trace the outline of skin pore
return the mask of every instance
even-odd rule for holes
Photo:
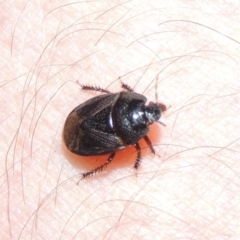
[[[1,92],[0,96],[1,118],[1,164],[1,198],[0,239],[190,239],[238,239],[240,235],[240,164],[239,139],[240,133],[239,88],[240,6],[225,2],[175,1],[171,3],[157,0],[143,1],[85,1],[81,2],[57,1],[1,1],[1,41]],[[168,107],[161,120],[167,127],[155,124],[150,135],[156,154],[144,147],[141,165],[136,175],[132,167],[136,156],[134,147],[116,154],[116,158],[107,169],[97,175],[79,182],[80,174],[97,166],[106,160],[107,156],[90,158],[76,156],[67,151],[62,141],[62,130],[66,117],[72,109],[98,93],[81,91],[78,83],[102,87],[114,92],[120,91],[119,77],[137,92],[145,95],[149,101],[156,102],[155,94],[157,89],[158,100]],[[159,73],[158,84],[155,78]]]

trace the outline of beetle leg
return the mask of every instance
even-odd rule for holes
[[[101,171],[110,163],[111,163],[114,158],[114,157],[116,153],[117,152],[115,152],[111,154],[108,158],[106,162],[98,167],[92,170],[82,174],[82,179],[86,178],[96,173]]]
[[[151,141],[148,137],[147,135],[143,137],[145,138],[144,139],[150,149],[153,154],[155,154],[155,151],[152,145]]]
[[[122,88],[129,92],[133,92],[134,90],[128,85],[122,82],[121,78],[119,77],[120,82],[121,84],[121,88]]]
[[[89,91],[95,91],[105,93],[109,94],[107,93],[112,93],[108,90],[104,89],[100,87],[92,86],[81,84],[80,83],[82,90]]]
[[[137,158],[134,165],[134,169],[137,170],[140,165],[141,161],[141,148],[138,142],[134,145],[137,151]]]

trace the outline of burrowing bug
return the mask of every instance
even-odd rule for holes
[[[68,116],[65,123],[63,133],[64,142],[69,150],[77,155],[88,156],[110,154],[106,162],[100,166],[90,171],[83,173],[82,178],[84,178],[101,171],[113,160],[116,153],[118,151],[132,145],[137,149],[137,157],[134,166],[135,171],[139,167],[141,159],[141,148],[138,142],[143,137],[153,154],[155,152],[150,140],[147,135],[149,129],[149,125],[159,120],[162,112],[166,110],[166,105],[150,102],[149,105],[145,105],[147,100],[146,97],[133,91],[133,89],[127,85],[121,82],[122,88],[127,91],[123,91],[116,93],[112,93],[107,90],[100,88],[82,85],[82,90],[93,90],[105,93],[103,94],[92,98],[81,104],[72,111]]]

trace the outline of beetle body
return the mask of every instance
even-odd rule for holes
[[[161,115],[161,109],[159,105],[151,102],[149,105],[145,105],[147,99],[143,95],[133,92],[127,92],[123,91],[118,93],[110,93],[101,95],[88,100],[74,109],[67,118],[65,123],[63,136],[67,148],[72,152],[79,155],[87,156],[107,154],[115,152],[137,143],[142,137],[146,136],[149,130],[149,125],[158,120]]]
[[[155,152],[150,140],[147,135],[149,129],[149,125],[156,121],[159,122],[162,112],[166,110],[166,105],[159,103],[150,103],[146,106],[146,97],[133,91],[133,89],[127,85],[121,82],[122,88],[128,90],[115,93],[110,93],[108,90],[97,87],[82,85],[82,90],[93,90],[105,93],[105,94],[92,98],[76,107],[68,116],[65,123],[63,133],[64,142],[69,150],[76,154],[84,156],[92,156],[97,155],[110,154],[106,162],[92,170],[82,174],[82,178],[85,178],[103,170],[114,158],[116,152],[133,144],[137,152],[137,157],[134,165],[134,169],[137,170],[140,165],[141,159],[141,148],[138,142],[143,137],[153,154]]]

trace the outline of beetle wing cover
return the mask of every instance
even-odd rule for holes
[[[77,153],[81,155],[97,155],[115,152],[116,151],[125,148],[121,139],[117,135],[115,130],[113,126],[112,115],[112,109],[120,94],[116,93],[117,94],[107,94],[101,95],[91,99],[80,105],[76,108],[74,110],[81,119],[78,132],[79,138],[75,138],[78,139],[77,147],[78,151]]]
[[[108,133],[101,132],[94,130],[88,130],[85,135],[84,140],[85,141],[80,144],[84,144],[84,147],[81,149],[85,149],[84,153],[81,154],[84,155],[97,155],[111,153],[119,150],[125,148],[125,146],[123,145],[121,140],[117,135]]]
[[[88,100],[82,104],[81,104],[72,111],[74,111],[76,112],[78,116],[80,116],[83,121],[92,117],[93,116],[94,116],[105,108],[112,105],[115,100],[115,98],[117,94],[103,94],[105,95],[101,95]]]

